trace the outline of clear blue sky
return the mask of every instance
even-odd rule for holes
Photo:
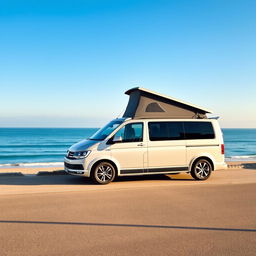
[[[0,87],[1,91],[0,110],[0,127],[98,127],[119,114],[126,106],[128,98],[123,92],[131,87],[140,86],[208,108],[220,115],[222,127],[256,127],[256,1],[240,0],[187,0],[165,1],[135,0],[97,1],[76,0],[68,1],[40,0],[28,1],[0,0]]]

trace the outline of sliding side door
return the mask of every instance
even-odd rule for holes
[[[148,172],[161,172],[185,170],[187,169],[186,160],[186,146],[184,138],[184,133],[183,122],[161,121],[156,121],[152,122],[148,122]]]

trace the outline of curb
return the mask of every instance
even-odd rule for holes
[[[231,168],[229,169],[234,168],[239,169],[244,168],[243,165],[239,164],[235,165],[233,164],[231,165],[227,165],[227,168]]]
[[[228,168],[244,169],[256,169],[256,163],[241,163],[243,164],[239,163],[241,164],[228,164]]]

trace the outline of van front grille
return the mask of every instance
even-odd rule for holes
[[[70,164],[65,162],[64,164],[66,168],[67,167],[68,169],[79,170],[84,170],[84,168],[82,164]]]

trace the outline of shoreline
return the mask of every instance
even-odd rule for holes
[[[64,164],[58,163],[54,164],[49,163],[38,165],[38,163],[32,164],[31,162],[31,164],[24,166],[26,165],[20,166],[17,165],[13,166],[10,165],[6,166],[0,166],[0,176],[9,175],[15,175],[19,176],[26,175],[56,175],[61,174],[61,175],[65,174],[64,168]],[[228,167],[226,168],[231,169],[256,169],[256,161],[226,161]]]

